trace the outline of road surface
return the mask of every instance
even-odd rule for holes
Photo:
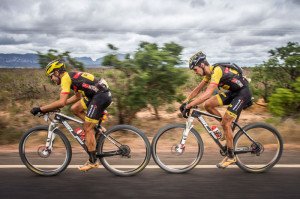
[[[31,199],[38,198],[50,198],[54,199],[65,198],[70,198],[74,199],[81,198],[168,198],[202,198],[206,199],[213,198],[264,198],[276,198],[280,199],[289,198],[297,199],[300,198],[300,155],[299,151],[293,151],[291,152],[285,152],[278,164],[284,166],[275,168],[264,174],[252,174],[246,173],[237,168],[232,168],[221,170],[212,166],[222,158],[216,154],[204,155],[200,164],[200,168],[196,168],[188,173],[184,174],[169,174],[156,167],[151,159],[149,168],[145,169],[142,173],[132,177],[119,177],[115,176],[104,169],[97,169],[82,173],[72,166],[58,176],[52,177],[43,177],[35,175],[27,169],[23,168],[17,153],[0,153],[0,199],[13,198]],[[75,154],[70,165],[75,165],[83,163],[86,157],[82,154]],[[284,165],[293,165],[292,168]],[[205,165],[212,165],[206,168]]]

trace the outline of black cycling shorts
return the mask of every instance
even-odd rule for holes
[[[227,109],[227,113],[233,117],[236,118],[241,112],[245,105],[249,103],[251,101],[252,95],[250,90],[248,86],[245,87],[238,91],[232,92],[233,91],[223,92],[216,95],[220,105],[229,105]]]
[[[111,104],[112,100],[111,93],[109,92],[97,92],[91,99],[84,97],[86,98],[82,98],[81,103],[84,108],[86,111],[85,121],[97,124],[105,109]]]

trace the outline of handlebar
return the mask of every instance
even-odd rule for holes
[[[36,116],[40,117],[53,114],[60,112],[60,109],[55,109],[57,110],[54,110],[44,113],[41,112],[36,115]]]

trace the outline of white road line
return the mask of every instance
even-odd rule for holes
[[[300,164],[280,164],[273,166],[276,168],[300,168]],[[0,165],[0,169],[4,169],[19,168],[26,168],[25,165]],[[194,168],[199,169],[206,169],[217,168],[216,165],[198,165]],[[134,165],[116,165],[113,167],[120,168],[135,168],[138,166]],[[43,168],[56,168],[59,166],[57,165],[36,165],[36,167]],[[157,169],[160,168],[156,165],[149,165],[145,168],[150,169]],[[70,165],[67,167],[72,169],[74,168],[77,168],[82,165]],[[176,168],[181,168],[184,166],[182,165],[172,165],[169,167]],[[235,165],[232,165],[227,168],[239,168]],[[250,165],[256,167],[261,165]],[[99,168],[104,168],[103,166],[99,166]]]

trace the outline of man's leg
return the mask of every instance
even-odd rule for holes
[[[223,105],[222,101],[219,100],[221,99],[218,99],[217,95],[216,95],[212,97],[206,101],[205,100],[204,108],[210,113],[216,115],[220,117],[222,117],[221,114],[216,108],[217,107],[221,105]]]
[[[85,143],[88,149],[89,161],[79,168],[79,170],[83,171],[87,171],[93,168],[95,168],[99,166],[96,155],[96,141],[94,131],[95,123],[85,121],[83,127],[85,134]]]
[[[85,118],[85,111],[87,108],[84,101],[83,100],[82,98],[80,101],[78,101],[71,106],[71,109],[72,113],[78,117],[82,120],[86,119]]]
[[[226,140],[227,146],[228,148],[233,149],[233,135],[231,123],[232,125],[232,123],[235,119],[235,117],[231,116],[228,112],[228,110],[223,117],[222,120],[221,124],[223,128],[224,132],[226,136]]]
[[[216,115],[220,117],[222,117],[221,113],[216,109],[216,107],[224,105],[223,104],[223,99],[226,103],[227,99],[222,95],[222,98],[220,95],[222,94],[217,94],[219,95],[216,95],[212,97],[205,102],[204,107],[209,113]],[[226,139],[225,136],[226,136],[223,132],[221,139],[220,137],[220,141],[224,141]]]
[[[85,142],[89,152],[92,152],[96,150],[96,142],[94,132],[95,123],[93,123],[85,121],[83,127],[83,128],[85,132]]]
[[[233,133],[231,127],[232,122],[234,121],[235,117],[234,117],[228,113],[228,110],[223,117],[222,120],[221,124],[223,128],[225,135],[226,139],[227,151],[227,157],[224,158],[222,162],[218,163],[217,166],[219,168],[225,168],[231,164],[232,164],[236,162],[236,158],[234,153],[233,138]]]
[[[108,106],[111,102],[111,97],[107,94],[109,93],[98,93],[93,97],[89,103],[86,116],[84,118],[85,122],[84,123],[84,130],[86,134],[86,140],[85,142],[87,146],[89,155],[89,160],[86,164],[79,168],[82,171],[87,171],[91,169],[99,166],[96,156],[96,142],[94,130],[95,125],[98,124],[101,115],[105,108],[109,107]]]

